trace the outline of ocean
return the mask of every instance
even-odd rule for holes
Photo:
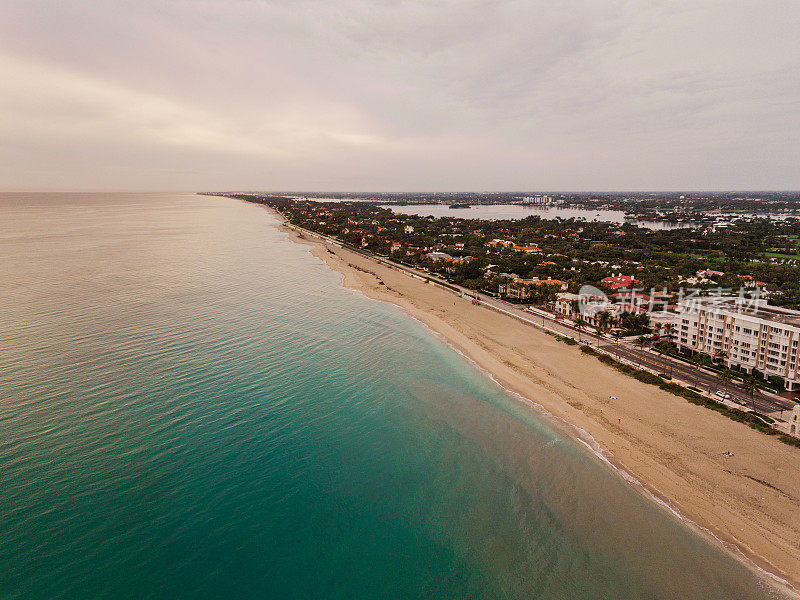
[[[760,577],[638,491],[544,415],[510,395],[425,328],[398,309],[342,288],[339,276],[276,228],[276,219],[261,207],[228,199],[187,194],[3,194],[0,203],[0,599],[174,599],[179,598],[374,599],[761,599],[778,597]]]

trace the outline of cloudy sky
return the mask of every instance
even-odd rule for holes
[[[324,1],[302,0],[0,0],[0,188],[10,190],[68,189],[303,190],[579,190],[800,189],[800,2],[796,0],[534,0]]]

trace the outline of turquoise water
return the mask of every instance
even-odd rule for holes
[[[225,199],[186,195],[61,195],[0,195],[0,537],[0,598],[369,598],[708,599],[774,597],[762,581],[600,465],[592,455],[493,384],[420,325],[393,308],[340,288],[338,276],[274,228],[275,220],[261,208]]]

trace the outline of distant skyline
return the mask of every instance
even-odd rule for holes
[[[579,191],[800,190],[800,43],[796,34],[800,5],[796,0],[731,3],[723,0],[668,1],[568,0],[564,2],[472,0],[421,2],[219,0],[121,3],[80,0],[9,0],[0,6],[0,190],[235,190],[370,191],[560,190]]]

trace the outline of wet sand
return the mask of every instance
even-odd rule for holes
[[[748,561],[800,590],[800,451],[762,433],[647,384],[628,377],[535,328],[488,309],[359,254],[285,228],[293,240],[310,244],[312,253],[344,276],[343,285],[378,300],[394,303],[438,333],[507,388],[536,403],[594,445],[611,464],[633,476],[650,493]],[[732,457],[723,456],[724,451],[734,452]]]

